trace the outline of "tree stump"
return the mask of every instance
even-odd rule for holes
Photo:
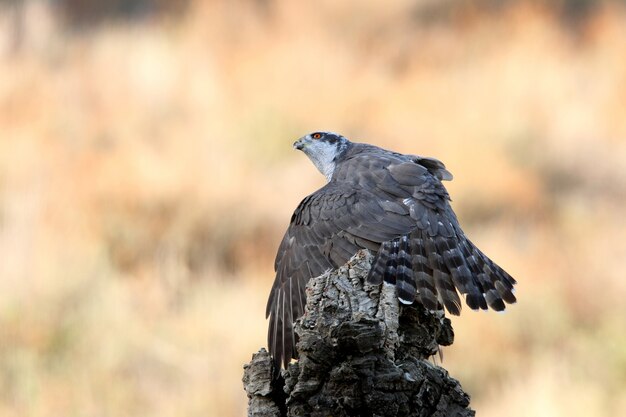
[[[359,252],[344,266],[312,279],[307,286],[307,303],[305,313],[294,326],[299,338],[297,346],[299,359],[288,366],[278,378],[272,378],[272,360],[265,348],[253,355],[252,361],[245,365],[243,381],[249,400],[248,416],[260,417],[299,416],[421,416],[474,416],[474,411],[469,408],[470,398],[462,389],[459,382],[449,376],[446,370],[429,362],[428,358],[439,352],[439,346],[452,344],[454,336],[450,322],[442,313],[427,311],[418,303],[411,305],[399,305],[394,285],[371,286],[366,281],[373,256],[366,250]]]

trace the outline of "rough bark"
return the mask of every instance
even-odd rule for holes
[[[272,379],[272,361],[265,348],[253,355],[252,361],[244,366],[244,386],[249,399],[248,416],[263,417],[296,416],[457,416],[462,417],[475,415],[469,407],[470,399],[457,381],[449,376],[446,370],[429,362],[428,358],[438,353],[440,345],[451,345],[454,337],[450,321],[440,313],[429,312],[417,303],[410,306],[398,305],[394,285],[370,286],[366,281],[372,258],[368,251],[360,251],[346,265],[311,280],[307,286],[307,304],[305,313],[295,326],[299,339],[297,346],[300,358],[291,364],[277,379]]]

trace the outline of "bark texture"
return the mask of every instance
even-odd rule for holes
[[[307,304],[305,313],[295,326],[299,339],[297,348],[300,357],[276,378],[272,379],[272,363],[269,353],[264,349],[253,355],[252,361],[244,366],[244,386],[249,399],[248,416],[263,417],[302,416],[459,416],[475,416],[469,406],[470,398],[462,389],[459,382],[449,376],[446,370],[429,362],[428,358],[438,353],[439,346],[452,344],[454,336],[450,321],[440,313],[429,312],[419,304],[408,306],[398,304],[395,286],[385,283],[381,286],[371,286],[365,281],[373,258],[367,251],[360,251],[346,265],[311,280],[307,286]]]

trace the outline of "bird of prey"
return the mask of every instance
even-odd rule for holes
[[[398,301],[406,305],[417,301],[430,310],[446,310],[455,316],[461,312],[460,292],[471,309],[505,310],[505,303],[515,303],[514,287],[516,281],[478,249],[464,234],[450,205],[450,196],[441,181],[452,179],[452,175],[438,159],[402,154],[367,144],[355,143],[338,134],[330,132],[315,132],[298,139],[293,146],[306,154],[327,180],[327,184],[302,200],[293,214],[288,228],[279,247],[275,262],[276,277],[268,299],[266,314],[269,319],[268,344],[277,370],[282,364],[286,368],[291,359],[296,357],[293,323],[303,314],[306,301],[305,286],[310,279],[343,265],[360,249],[367,249],[376,254],[368,278],[369,283],[380,284],[383,280],[396,285]]]

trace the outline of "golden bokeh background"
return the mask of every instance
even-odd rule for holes
[[[444,350],[444,366],[463,384],[480,416],[619,416],[626,410],[626,9],[625,1],[458,0],[342,1],[234,0],[194,1],[0,0],[0,416],[244,416],[247,402],[241,385],[242,366],[265,342],[264,304],[273,278],[273,256],[297,202],[325,181],[304,155],[290,148],[295,138],[314,130],[336,130],[354,140],[441,159],[456,176],[448,187],[461,222],[471,239],[518,280],[518,303],[504,314],[465,312],[453,321],[457,342]]]

